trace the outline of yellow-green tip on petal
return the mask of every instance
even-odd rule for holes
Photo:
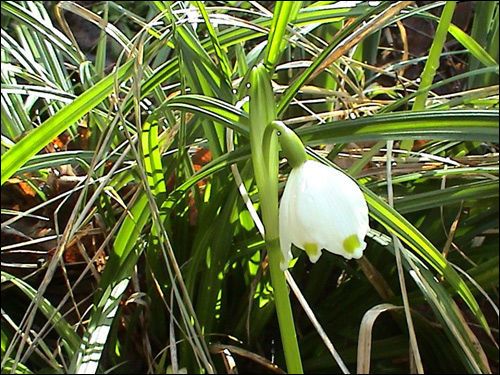
[[[304,244],[304,249],[305,251],[309,257],[310,261],[314,263],[318,260],[321,255],[321,250],[317,244],[315,243],[308,243]]]
[[[357,235],[355,234],[348,236],[343,242],[343,246],[344,250],[348,253],[353,254],[356,249],[360,247],[360,242]]]

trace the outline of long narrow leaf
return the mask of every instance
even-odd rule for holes
[[[51,141],[75,122],[98,105],[111,93],[115,79],[122,80],[129,74],[132,62],[131,60],[117,70],[116,74],[112,74],[102,80],[90,89],[83,93],[70,104],[66,106],[35,129],[26,136],[4,154],[1,159],[1,185],[15,174],[18,168],[25,164],[25,162],[42,149]]]
[[[498,142],[499,137],[498,118],[498,112],[494,111],[474,110],[455,110],[451,111],[438,111],[400,112],[356,119],[325,123],[320,126],[310,127],[303,130],[299,129],[297,133],[310,145],[331,142],[344,142],[370,140],[413,139],[476,140]]]
[[[116,237],[111,255],[99,285],[102,291],[96,299],[95,308],[92,312],[87,330],[81,345],[74,357],[70,369],[70,373],[96,373],[111,327],[116,316],[121,298],[127,287],[131,275],[141,252],[137,244],[137,240],[145,224],[150,218],[149,212],[145,209],[148,203],[147,196],[141,192],[139,197],[130,210],[131,215],[126,217]]]
[[[42,313],[51,323],[54,328],[67,345],[64,346],[69,350],[69,355],[72,356],[76,351],[81,341],[79,337],[75,332],[73,328],[46,298],[42,298],[39,308]],[[1,283],[11,282],[15,285],[27,296],[32,300],[38,292],[31,286],[22,280],[6,272],[2,271],[1,274]]]
[[[286,44],[285,34],[288,23],[292,23],[295,19],[302,5],[302,1],[277,1],[275,7],[271,27],[268,39],[268,44],[266,48],[266,54],[264,58],[264,64],[268,70],[272,71],[277,63],[281,55]]]

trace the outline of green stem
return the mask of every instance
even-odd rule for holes
[[[261,202],[262,216],[265,231],[265,240],[269,258],[269,265],[274,298],[287,369],[289,373],[301,374],[303,372],[301,360],[290,301],[289,296],[289,291],[284,273],[280,267],[282,254],[281,253],[279,241],[279,222],[277,206],[273,204],[274,195],[272,194],[274,189],[267,184],[263,188],[258,190]]]
[[[415,111],[424,109],[426,100],[428,96],[429,88],[432,84],[436,72],[439,67],[441,54],[448,32],[449,27],[451,22],[456,5],[456,1],[448,1],[445,5],[436,31],[432,45],[430,49],[429,56],[421,76],[421,81],[419,87],[419,91],[423,89],[425,90],[416,97],[412,110]]]
[[[287,369],[289,373],[303,373],[300,355],[289,296],[289,292],[284,273],[280,270],[281,256],[279,241],[278,192],[278,155],[279,149],[277,136],[271,124],[276,118],[273,93],[269,76],[263,65],[260,64],[252,69],[249,80],[250,84],[249,96],[250,138],[253,168],[260,199],[262,218],[265,230],[265,239],[269,257],[269,264],[275,304]]]
[[[289,291],[284,272],[280,269],[281,256],[281,252],[278,239],[274,241],[266,241],[268,251],[271,280],[274,292],[276,310],[277,314],[284,351],[287,368],[288,372],[294,374],[302,374],[303,370],[301,360],[296,334],[292,311],[289,296]]]
[[[425,109],[429,91],[440,63],[441,54],[444,46],[456,4],[456,1],[447,1],[443,9],[435,35],[430,49],[428,58],[423,71],[420,77],[421,81],[418,90],[421,93],[416,96],[412,109],[413,111],[417,111]],[[413,147],[414,142],[412,139],[402,140],[401,148],[410,151]]]
[[[496,60],[498,63],[498,13],[495,18],[495,9],[499,5],[494,1],[474,1],[474,17],[471,32],[471,37],[482,46],[483,46],[490,55],[495,58],[495,49],[496,51]],[[492,77],[492,73],[482,75],[472,75],[469,79],[469,89],[489,85],[488,80]],[[471,54],[469,65],[469,73],[481,67],[481,62]],[[498,75],[496,75],[496,80],[498,83]]]

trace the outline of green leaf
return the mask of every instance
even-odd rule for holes
[[[2,1],[1,4],[2,14],[9,15],[19,20],[23,24],[31,28],[70,56],[74,62],[80,62],[82,59],[67,37],[55,27],[51,27],[43,22],[44,21],[31,12],[25,7],[14,1]]]
[[[486,332],[491,335],[490,329],[484,315],[472,293],[467,285],[454,269],[449,265],[447,261],[443,256],[425,236],[420,233],[413,225],[400,214],[367,188],[360,186],[365,195],[369,208],[370,215],[378,222],[399,238],[429,265],[447,280],[455,292],[459,294]]]
[[[273,71],[283,51],[287,44],[286,34],[286,30],[288,23],[293,23],[302,5],[302,1],[277,1],[275,4],[274,12],[271,26],[268,38],[268,43],[266,49],[266,54],[264,58],[264,64],[269,71]]]
[[[130,72],[133,60],[120,67],[115,74],[110,75],[99,82],[93,87],[82,94],[71,103],[52,116],[31,132],[22,139],[2,156],[1,161],[1,183],[2,185],[23,165],[34,155],[41,150],[56,137],[79,119],[98,105],[111,93],[115,80],[121,80],[126,78]]]
[[[231,80],[231,68],[229,60],[226,53],[222,48],[217,34],[211,22],[208,14],[204,5],[202,1],[194,1],[193,3],[197,6],[205,22],[213,48],[221,66],[221,70],[223,71],[225,76],[227,80]]]
[[[248,127],[248,114],[232,105],[222,100],[201,95],[180,95],[166,102],[166,107],[172,110],[181,110],[200,115],[208,119],[210,119],[230,128],[241,134],[248,136],[249,132]]]
[[[284,92],[279,101],[277,110],[278,118],[281,117],[288,106],[299,90],[316,71],[319,68],[324,64],[327,59],[330,59],[333,53],[340,48],[347,48],[345,42],[351,34],[370,30],[370,34],[385,25],[381,21],[376,28],[372,28],[366,21],[376,14],[380,14],[382,19],[388,19],[392,14],[392,10],[397,10],[404,3],[393,3],[385,1],[357,18],[347,26],[337,33],[333,41],[327,47],[323,49],[316,59],[312,61],[311,65],[303,71]],[[353,46],[357,41],[353,39],[349,41]]]
[[[455,186],[439,190],[406,196],[400,199],[394,201],[396,208],[400,213],[407,213],[437,207],[443,206],[467,200],[480,200],[499,196],[499,184],[498,180],[490,181],[486,181],[482,180],[477,182]]]
[[[456,349],[464,354],[459,356],[471,373],[491,373],[486,356],[480,344],[474,334],[470,329],[462,313],[451,296],[443,285],[435,282],[434,276],[419,259],[407,251],[401,252],[409,264],[409,268],[413,270],[410,274],[427,299],[437,318],[441,321],[447,335],[452,338],[451,342]]]
[[[467,34],[461,29],[452,23],[449,28],[450,34],[470,52],[472,56],[478,60],[486,66],[490,66],[494,67],[499,65],[495,60],[480,44]]]
[[[137,242],[144,226],[150,218],[150,213],[147,209],[148,201],[147,195],[140,191],[138,197],[122,224],[114,242],[113,249],[99,284],[100,293],[96,296],[95,303],[82,344],[73,358],[69,373],[96,373],[111,327],[116,316],[121,298],[127,287],[132,273],[142,251],[141,245]]]
[[[40,301],[39,309],[42,313],[50,322],[58,334],[66,342],[65,348],[68,349],[68,353],[71,357],[75,353],[79,346],[81,341],[79,336],[75,333],[74,329],[64,318],[61,314],[46,298],[42,298]],[[27,296],[31,299],[35,298],[37,291],[31,286],[22,280],[6,272],[2,271],[1,274],[1,283],[11,282],[16,286]]]
[[[158,121],[154,120],[150,122],[146,121],[144,124],[141,136],[143,157],[145,170],[150,188],[154,194],[156,196],[161,200],[165,199],[167,190],[163,173],[159,141],[158,140]]]
[[[498,142],[499,138],[498,117],[498,111],[478,110],[449,110],[447,111],[434,111],[400,112],[350,120],[331,122],[305,129],[298,129],[297,132],[306,143],[310,145],[332,142],[343,143],[348,142],[376,140],[411,139],[477,140]]]

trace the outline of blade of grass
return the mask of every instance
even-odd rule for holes
[[[98,105],[111,93],[115,79],[122,80],[126,78],[130,72],[133,61],[129,61],[117,70],[116,74],[112,74],[102,80],[93,87],[79,96],[70,104],[66,106],[39,126],[18,142],[1,157],[1,184],[3,185],[22,165],[51,141],[75,122]]]
[[[114,242],[113,249],[99,285],[102,291],[96,300],[94,309],[91,314],[88,326],[81,345],[73,358],[70,368],[70,373],[96,373],[108,336],[111,326],[115,318],[122,296],[126,289],[133,270],[142,251],[138,238],[144,226],[150,218],[147,208],[148,198],[142,192],[130,210],[130,215],[126,215]]]
[[[81,340],[79,336],[75,333],[74,329],[52,305],[46,298],[40,299],[40,310],[45,317],[49,320],[56,331],[64,341],[64,346],[69,357],[72,357],[80,344]],[[35,289],[24,281],[6,272],[2,271],[1,274],[1,282],[4,283],[11,282],[21,290],[24,294],[30,298],[34,298],[37,293]],[[2,363],[2,369],[4,366]]]
[[[429,57],[426,62],[424,69],[420,77],[420,81],[419,90],[425,89],[427,87],[431,86],[436,72],[439,67],[440,57],[449,29],[456,5],[456,1],[447,1],[444,7],[429,53]],[[428,95],[428,91],[424,91],[416,97],[412,110],[415,111],[423,110],[425,107],[425,103]]]
[[[22,23],[33,28],[36,32],[41,34],[48,40],[67,54],[74,62],[78,63],[83,62],[83,56],[79,55],[76,50],[72,45],[69,39],[62,33],[55,28],[46,24],[40,19],[26,8],[22,6],[17,2],[13,1],[3,1],[1,4],[1,9],[6,15],[10,15],[18,20]]]
[[[457,203],[468,200],[478,200],[498,197],[499,179],[491,181],[485,180],[446,188],[434,191],[411,195],[400,199],[395,200],[395,206],[400,213],[408,213],[431,208]]]
[[[486,355],[476,337],[470,329],[461,312],[449,294],[440,283],[435,283],[433,275],[414,255],[406,251],[401,252],[413,270],[410,274],[418,286],[428,298],[430,304],[437,316],[447,328],[446,332],[456,339],[450,341],[464,354],[459,357],[472,373],[491,373]]]
[[[231,72],[231,66],[227,55],[222,48],[220,44],[218,36],[211,22],[208,14],[204,5],[202,1],[194,1],[193,3],[197,6],[205,22],[210,39],[212,43],[212,46],[221,66],[221,69],[225,76],[228,81],[230,81],[232,75]]]
[[[297,132],[308,145],[314,145],[331,142],[341,143],[366,140],[417,139],[475,140],[498,142],[499,137],[498,116],[497,111],[465,110],[451,110],[445,111],[400,112],[360,118],[359,119],[328,122],[320,126],[298,129]]]
[[[372,332],[374,324],[379,315],[386,311],[401,309],[403,308],[400,306],[396,306],[391,304],[385,303],[373,307],[364,314],[360,327],[358,340],[357,363],[357,374],[369,374],[370,372],[371,351],[372,341]]]
[[[490,31],[491,21],[495,19],[493,16],[496,8],[498,9],[498,2],[482,1],[474,2],[474,15],[471,33],[471,38],[476,41],[479,46],[488,46],[491,42],[487,39],[491,37]],[[474,70],[479,67],[480,63],[485,63],[478,57],[480,56],[472,55],[469,61],[469,70]],[[469,81],[469,85],[471,88],[478,87],[480,82],[478,77],[472,77]],[[498,19],[498,12],[496,18]],[[498,20],[496,25],[498,26]]]
[[[264,59],[264,64],[269,71],[273,71],[286,45],[287,40],[285,36],[288,23],[293,23],[302,5],[302,1],[277,1],[275,4],[271,27],[268,38],[268,43],[266,47],[266,53]]]
[[[395,255],[402,300],[403,300],[404,311],[410,339],[410,352],[411,358],[410,363],[416,367],[416,372],[420,374],[424,373],[423,365],[417,340],[413,320],[411,314],[407,290],[401,257],[401,243],[395,234],[391,232]],[[394,141],[387,141],[386,162],[386,171],[387,187],[388,203],[390,207],[394,206],[392,178],[392,150]]]

